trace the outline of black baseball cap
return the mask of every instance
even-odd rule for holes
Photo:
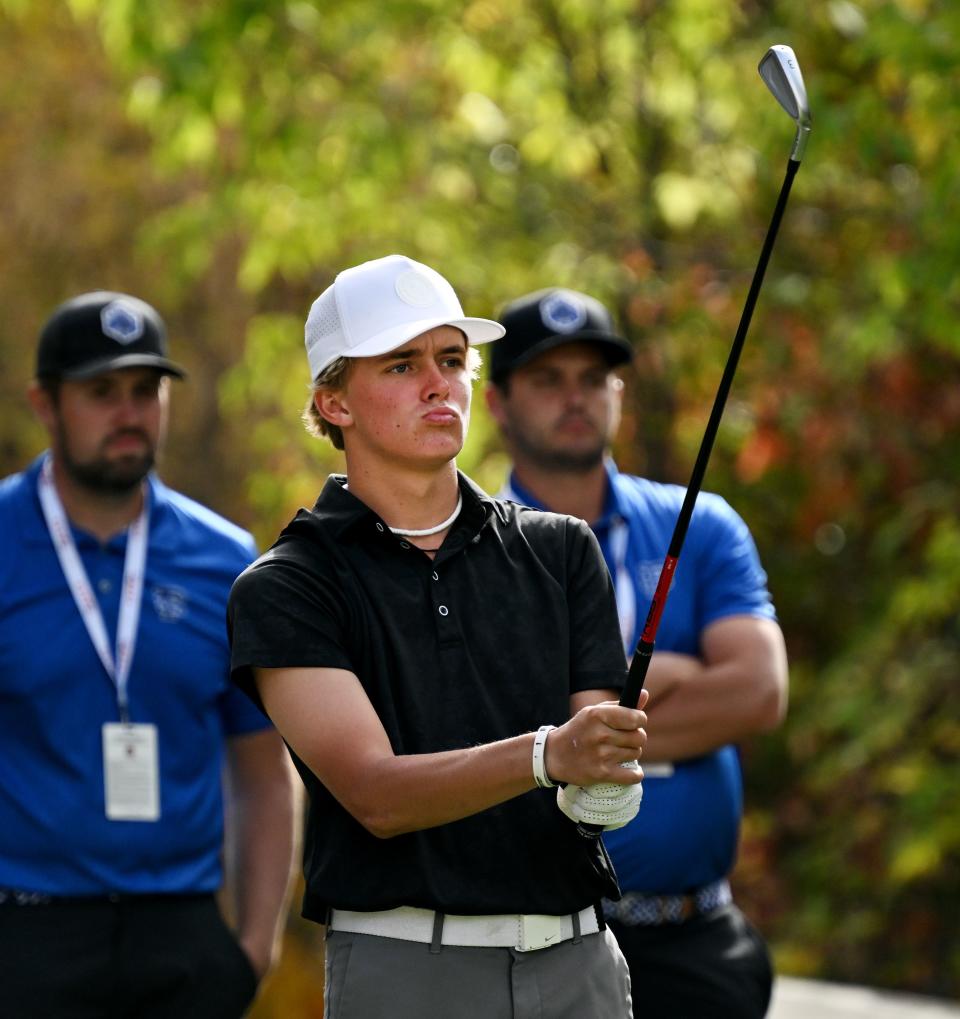
[[[37,378],[79,380],[93,377],[116,369],[132,367],[149,367],[168,375],[184,378],[185,370],[167,358],[167,335],[163,320],[152,306],[135,297],[113,291],[97,291],[77,296],[59,305],[41,330],[37,354]]]
[[[625,363],[632,359],[633,351],[628,341],[616,334],[611,314],[597,299],[581,293],[561,288],[548,288],[521,297],[507,304],[500,313],[499,320],[505,331],[504,336],[491,346],[490,377],[494,383],[502,383],[512,371],[547,351],[564,344],[578,342],[590,343],[601,349],[611,367]]]

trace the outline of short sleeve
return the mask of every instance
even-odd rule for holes
[[[305,542],[291,539],[274,547],[240,575],[233,585],[228,604],[228,630],[231,647],[231,680],[262,708],[253,677],[253,668],[327,667],[353,670],[354,666],[345,649],[346,612],[330,571],[325,571],[321,557],[302,547]]]
[[[569,632],[571,636],[571,693],[594,689],[623,689],[626,676],[626,662],[620,632],[613,585],[596,537],[584,522],[569,517],[566,530],[567,552],[567,581],[569,616]]]
[[[709,519],[700,530],[704,558],[700,578],[701,582],[698,597],[701,603],[700,619],[703,627],[724,617],[734,615],[750,615],[773,619],[777,616],[767,586],[767,576],[762,567],[755,543],[745,522],[723,499],[715,496],[709,502]]]
[[[230,686],[221,697],[220,712],[225,733],[229,737],[258,732],[271,727],[271,723],[261,708],[252,703],[250,698],[235,686]]]

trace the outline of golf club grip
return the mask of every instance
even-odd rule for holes
[[[627,680],[619,702],[622,707],[636,707],[643,684],[653,653],[653,643],[641,639],[635,651],[630,667]],[[602,834],[602,827],[581,822],[576,827],[578,833],[583,837],[592,839],[597,838]],[[656,605],[651,605],[652,614]],[[648,627],[650,621],[648,616]]]

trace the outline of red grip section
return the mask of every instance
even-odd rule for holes
[[[655,592],[653,596],[641,640],[654,644],[661,616],[663,612],[677,563],[679,558],[668,554],[665,558]]]

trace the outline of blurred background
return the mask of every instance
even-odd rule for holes
[[[157,305],[170,327],[173,354],[191,373],[174,394],[172,433],[162,472],[168,482],[251,529],[265,548],[300,505],[309,505],[341,455],[306,436],[298,422],[308,383],[301,328],[310,303],[342,267],[398,250],[436,267],[454,283],[468,314],[491,316],[506,298],[553,283],[591,292],[613,307],[637,351],[617,453],[621,469],[686,483],[793,144],[794,126],[760,81],[755,66],[772,43],[792,45],[803,69],[815,120],[705,483],[736,506],[755,534],[790,650],[792,699],[785,727],[743,747],[748,806],[736,879],[739,902],[770,938],[781,973],[960,998],[960,713],[957,678],[960,661],[960,370],[957,171],[960,163],[960,5],[947,0],[472,0],[166,0],[161,4],[116,0],[0,0],[0,476],[18,470],[44,446],[25,400],[38,330],[55,303],[95,287],[130,291]],[[254,1009],[257,1019],[322,1015],[321,930],[298,919],[294,902],[283,959]],[[506,461],[478,398],[462,466],[490,491],[500,487]]]

